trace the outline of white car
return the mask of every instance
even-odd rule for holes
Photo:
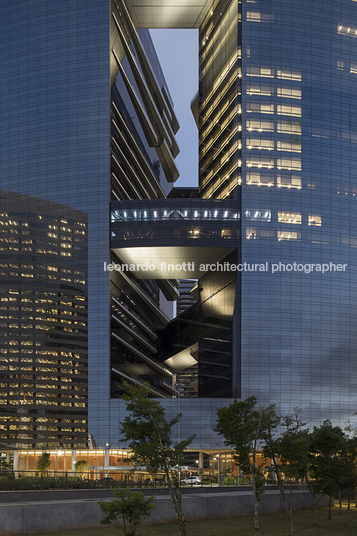
[[[195,476],[191,476],[186,478],[181,481],[182,484],[186,484],[197,485],[201,484],[201,480],[199,477]]]

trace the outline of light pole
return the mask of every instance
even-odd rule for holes
[[[97,480],[97,458],[94,458],[95,462],[95,480]]]
[[[219,452],[218,457],[218,486],[220,486],[220,446],[221,445],[217,444]]]

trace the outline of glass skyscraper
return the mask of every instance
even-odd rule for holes
[[[158,397],[171,415],[182,412],[181,437],[196,433],[193,449],[216,448],[220,441],[213,431],[216,409],[237,398],[255,395],[263,405],[274,403],[282,415],[299,406],[305,419],[316,425],[329,418],[342,426],[357,410],[356,264],[357,132],[353,119],[357,106],[357,2],[353,0],[268,0],[217,0],[211,4],[199,0],[194,6],[164,1],[159,5],[120,0],[3,0],[0,5],[0,231],[0,267],[2,283],[0,297],[0,443],[10,448],[85,447],[89,443],[118,445],[118,425],[126,411],[121,397],[123,379],[138,385],[147,380],[152,396]],[[179,173],[174,160],[180,150],[174,137],[179,127],[173,103],[147,28],[199,28],[200,84],[192,107],[199,130],[199,188],[174,189]],[[175,317],[173,304],[179,297],[187,279],[190,301]],[[141,264],[136,270],[116,267]]]

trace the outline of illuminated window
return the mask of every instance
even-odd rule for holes
[[[256,95],[271,96],[272,92],[270,86],[251,85],[251,86],[247,88],[246,93],[249,95]]]
[[[274,78],[272,71],[273,70],[269,68],[265,68],[257,66],[249,66],[246,75],[249,76],[259,77],[266,78]]]
[[[247,12],[246,16],[246,20],[249,21],[256,22],[260,22],[261,20],[261,13],[259,12]]]
[[[277,165],[278,169],[299,170],[301,170],[301,159],[299,158],[278,158],[277,161]]]
[[[274,162],[269,158],[262,158],[264,157],[258,158],[260,157],[254,158],[254,157],[247,161],[247,167],[251,167],[266,168],[270,169],[273,168]]]
[[[321,226],[322,221],[320,215],[309,215],[308,218],[308,225],[311,226]]]
[[[256,172],[252,172],[254,173],[247,173],[246,178],[246,183],[248,184],[262,186],[273,186],[272,178],[271,178],[269,174],[267,174]]]
[[[338,60],[337,63],[337,69],[339,70],[343,70],[344,62],[340,60]]]
[[[280,79],[293,80],[297,81],[301,81],[301,72],[297,70],[287,70],[281,71],[283,70],[277,70],[277,78]]]
[[[301,117],[301,107],[292,106],[278,105],[277,108],[277,114],[280,115],[286,115],[294,117]]]
[[[280,133],[291,134],[300,135],[301,133],[301,121],[297,122],[298,121],[279,121],[277,125],[277,132]]]
[[[246,239],[256,239],[257,237],[257,230],[253,228],[248,228],[247,226],[246,231]]]
[[[302,218],[302,217],[301,213],[282,212],[278,212],[278,221],[281,223],[297,224],[301,224]]]
[[[357,63],[351,63],[350,69],[350,73],[355,74],[357,74]]]
[[[277,233],[277,237],[279,241],[288,240],[300,240],[301,238],[301,233],[292,232],[288,231],[278,231]]]
[[[345,26],[339,25],[337,29],[337,33],[341,35],[344,35],[349,36],[355,38],[357,37],[357,28],[352,26]]]
[[[274,123],[261,121],[252,120],[250,120],[246,122],[246,127],[248,131],[269,132],[274,132]]]
[[[257,221],[261,221],[270,222],[271,220],[271,211],[269,210],[251,209],[253,210],[247,210],[245,211],[245,215],[248,220]]]
[[[246,16],[246,20],[252,22],[256,22],[269,23],[273,21],[273,16],[272,14],[256,12],[247,12]]]
[[[290,176],[278,175],[277,178],[277,186],[280,187],[294,188],[301,189],[301,177],[297,176]]]
[[[277,141],[277,150],[279,151],[296,152],[301,153],[301,144],[299,143],[295,143],[292,141]]]
[[[252,103],[251,102],[247,104],[246,112],[249,113],[253,112],[257,113],[266,114],[273,114],[274,112],[274,104],[270,104]]]
[[[280,97],[288,98],[301,99],[301,89],[287,88],[277,88],[277,96]]]
[[[257,139],[251,138],[246,140],[246,144],[248,149],[262,149],[273,150],[274,148],[274,141],[269,139]]]

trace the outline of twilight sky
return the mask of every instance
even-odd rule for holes
[[[180,148],[180,152],[175,161],[180,173],[180,178],[176,181],[175,186],[196,186],[198,182],[198,131],[190,107],[191,101],[198,89],[198,30],[181,30],[151,29],[150,33],[157,53],[174,103],[174,109],[180,125],[180,129],[176,135],[177,142]]]

